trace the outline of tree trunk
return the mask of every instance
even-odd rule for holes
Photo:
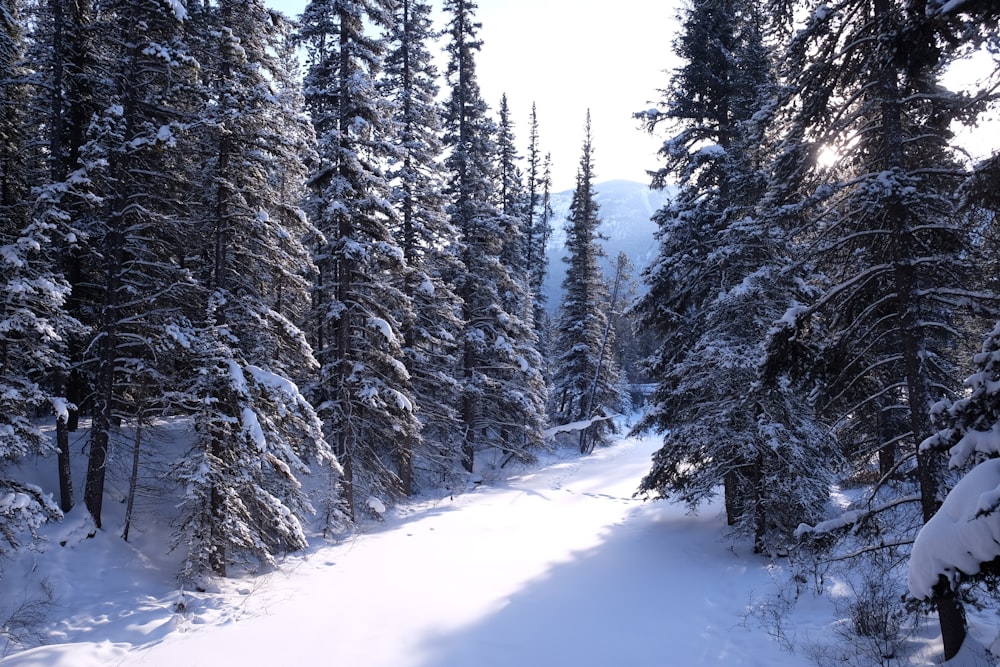
[[[916,448],[923,520],[928,522],[938,509],[941,487],[939,454],[919,450],[919,444],[931,434],[929,414],[930,382],[923,363],[924,341],[919,312],[917,272],[913,262],[916,246],[908,207],[895,195],[886,205],[885,221],[892,234],[894,269],[893,275],[897,301],[898,327],[901,333],[901,343],[909,409],[910,431]],[[891,53],[885,52],[881,54],[881,69],[878,74],[881,99],[882,134],[884,157],[883,167],[888,171],[904,170],[906,166],[901,105],[896,73]],[[945,660],[952,659],[959,651],[968,631],[962,604],[953,591],[946,592],[935,599],[943,639]],[[881,35],[895,35],[896,27],[891,0],[874,0],[874,15]]]
[[[137,488],[137,483],[139,471],[141,440],[143,429],[142,419],[140,418],[136,423],[133,447],[132,467],[130,476],[123,532],[122,536],[123,540],[128,541],[132,514],[133,514],[134,504]]]

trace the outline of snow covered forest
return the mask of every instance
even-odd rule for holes
[[[672,195],[654,215],[656,258],[639,275],[628,255],[604,256],[590,111],[579,109],[580,153],[575,187],[565,217],[553,214],[550,167],[538,113],[516,119],[506,99],[484,100],[475,73],[480,27],[472,0],[311,0],[300,17],[287,17],[257,0],[0,0],[0,591],[8,591],[27,554],[44,561],[61,548],[108,536],[167,535],[156,557],[170,553],[180,591],[215,591],[223,580],[273,572],[289,556],[374,526],[420,498],[453,496],[559,456],[592,456],[630,436],[658,439],[648,466],[632,485],[634,496],[722,514],[719,536],[750,547],[747,558],[782,574],[780,599],[833,598],[840,645],[809,656],[818,666],[924,664],[912,638],[934,625],[935,660],[996,665],[988,650],[1000,631],[983,619],[1000,611],[1000,354],[1000,120],[1000,8],[994,0],[692,0],[679,9],[679,32],[663,36],[682,63],[635,96],[659,100],[623,121],[664,140],[650,185]],[[43,643],[45,598],[0,608],[0,635],[8,653]],[[546,298],[551,236],[556,228],[565,237],[566,267],[558,304]],[[762,631],[790,649],[790,604],[757,607]]]

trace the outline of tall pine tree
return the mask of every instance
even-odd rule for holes
[[[315,0],[305,8],[300,36],[307,49],[306,101],[316,129],[320,163],[310,177],[310,212],[319,231],[314,257],[317,265],[311,333],[321,367],[313,395],[343,469],[348,515],[355,517],[358,508],[394,500],[407,491],[406,479],[412,466],[413,445],[419,429],[409,374],[403,362],[403,326],[412,319],[410,304],[397,276],[405,270],[404,255],[392,231],[399,224],[384,166],[397,152],[385,102],[379,95],[375,82],[382,65],[384,42],[366,34],[366,24],[390,28],[393,18],[389,3],[376,1]]]
[[[496,206],[494,162],[496,158],[495,129],[481,95],[476,76],[475,56],[481,45],[475,16],[476,4],[468,0],[447,0],[443,8],[450,17],[447,28],[448,79],[450,90],[445,113],[445,140],[450,152],[446,164],[450,173],[448,192],[452,201],[448,212],[461,238],[463,272],[455,282],[463,303],[460,372],[463,389],[462,417],[464,434],[462,463],[466,470],[473,471],[476,452],[490,447],[505,452],[507,457],[530,458],[530,447],[541,443],[545,386],[536,341],[522,311],[511,312],[506,306],[524,287],[503,261],[508,249],[506,244],[519,236]]]
[[[407,494],[422,476],[427,483],[438,483],[460,469],[461,445],[461,387],[455,375],[462,305],[451,283],[462,271],[456,231],[446,212],[445,179],[441,133],[442,126],[437,83],[438,72],[428,48],[435,36],[429,4],[413,0],[404,0],[396,5],[382,89],[395,106],[397,154],[389,170],[393,200],[399,216],[394,231],[407,267],[401,277],[404,291],[412,303],[411,318],[402,323],[406,358],[422,428],[421,438],[413,443],[411,468],[400,470],[401,486]]]
[[[596,442],[606,442],[608,433],[614,430],[613,422],[606,418],[621,410],[623,401],[620,391],[618,362],[614,341],[614,332],[610,324],[610,298],[605,275],[598,261],[605,254],[599,243],[601,218],[594,188],[595,171],[590,114],[588,110],[584,131],[584,137],[574,193],[570,205],[566,227],[567,273],[562,285],[564,294],[558,317],[557,334],[554,342],[553,379],[551,418],[560,424],[599,418],[581,437]]]

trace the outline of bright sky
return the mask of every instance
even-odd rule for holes
[[[649,108],[669,80],[665,71],[674,67],[671,45],[675,31],[676,1],[616,0],[611,6],[604,0],[478,0],[477,19],[483,24],[480,36],[484,43],[477,62],[479,82],[486,101],[496,112],[502,95],[506,93],[522,153],[526,153],[532,102],[536,103],[541,151],[552,153],[554,192],[574,187],[587,109],[591,110],[595,166],[598,181],[624,179],[648,183],[646,171],[659,166],[655,153],[661,143],[641,129],[631,114]],[[301,12],[307,0],[269,0],[269,4],[295,17]]]

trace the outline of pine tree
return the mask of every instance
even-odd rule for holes
[[[383,89],[396,108],[398,154],[389,174],[399,218],[394,232],[406,262],[403,290],[412,303],[412,319],[403,323],[406,358],[421,424],[421,438],[414,446],[412,466],[435,484],[459,469],[461,442],[460,430],[461,388],[454,374],[457,358],[461,303],[450,282],[462,271],[457,243],[457,233],[445,211],[443,151],[437,79],[438,72],[427,46],[435,36],[432,28],[431,9],[427,3],[404,0],[398,3],[386,61]],[[409,493],[414,482],[409,469],[400,474],[403,491]]]
[[[622,408],[617,357],[614,353],[614,333],[610,325],[610,296],[599,260],[605,254],[598,242],[600,221],[599,207],[594,190],[594,160],[590,116],[588,110],[576,185],[571,202],[566,227],[567,273],[562,285],[564,293],[557,326],[558,334],[554,342],[554,362],[551,418],[558,423],[569,423],[611,416]],[[584,431],[592,442],[606,442],[607,434],[615,428],[609,419],[601,419]],[[585,449],[584,438],[581,434],[581,448]]]
[[[94,7],[90,0],[51,0],[35,4],[30,23],[33,29],[28,58],[38,65],[31,82],[35,88],[31,107],[39,112],[29,117],[30,133],[47,147],[44,157],[47,169],[40,164],[37,180],[39,194],[33,202],[33,215],[38,219],[60,226],[60,232],[53,238],[59,249],[53,257],[71,288],[64,307],[88,328],[96,325],[92,298],[95,288],[84,276],[83,261],[85,234],[83,227],[91,209],[86,175],[81,170],[81,152],[87,140],[87,129],[98,108],[98,96],[108,88],[97,67],[99,51]],[[61,509],[68,511],[74,504],[68,433],[77,429],[80,413],[91,395],[92,375],[81,362],[87,343],[85,329],[79,329],[69,333],[67,344],[70,370],[52,380],[69,401],[66,420],[57,420],[56,431]]]
[[[33,419],[37,411],[54,411],[60,419],[65,415],[65,400],[51,391],[53,376],[66,370],[66,334],[74,324],[64,310],[68,287],[56,271],[56,259],[50,251],[53,226],[30,222],[26,160],[25,112],[28,93],[24,83],[28,73],[23,64],[25,46],[17,3],[0,2],[0,173],[0,347],[0,499],[0,535],[12,549],[18,547],[23,534],[62,514],[43,490],[18,478],[11,468],[26,457],[50,453],[50,440]],[[0,556],[7,550],[0,544]]]
[[[541,443],[545,389],[536,339],[521,310],[509,311],[504,304],[523,304],[523,285],[502,260],[518,233],[496,207],[494,162],[496,158],[495,127],[487,116],[487,107],[481,95],[475,73],[475,55],[480,47],[475,3],[464,0],[447,0],[443,9],[450,15],[447,77],[451,88],[445,111],[445,141],[451,152],[446,163],[450,173],[448,192],[453,200],[448,211],[461,239],[464,270],[455,282],[464,306],[460,373],[464,392],[462,414],[464,434],[462,465],[471,473],[477,451],[490,446],[505,452],[508,457],[530,458],[530,448]]]
[[[953,195],[961,183],[960,162],[952,151],[951,123],[962,104],[937,83],[950,57],[930,29],[925,8],[891,0],[860,0],[842,3],[836,10],[817,5],[788,49],[784,91],[773,126],[783,136],[771,169],[770,210],[780,216],[795,215],[804,225],[799,240],[809,244],[810,259],[818,271],[812,282],[822,293],[796,315],[796,326],[823,352],[826,374],[816,399],[830,420],[868,433],[874,445],[858,449],[859,460],[880,452],[882,481],[887,483],[898,471],[913,466],[919,501],[911,506],[918,521],[932,518],[943,494],[944,468],[939,452],[918,447],[931,433],[928,411],[931,402],[957,387],[955,342],[965,306],[984,307],[983,293],[971,288],[969,231],[955,211]],[[947,660],[956,654],[966,633],[962,603],[949,590],[936,601]],[[816,157],[824,150],[832,157],[830,166],[819,163]],[[893,492],[884,484],[877,484],[872,497]],[[890,501],[872,507],[899,505]]]
[[[312,335],[321,370],[313,394],[343,470],[348,514],[354,518],[359,504],[392,501],[405,491],[403,480],[412,466],[412,445],[419,429],[408,371],[403,363],[403,323],[412,320],[411,307],[396,277],[404,271],[404,255],[391,231],[398,223],[383,165],[396,153],[387,111],[374,83],[382,64],[384,43],[365,34],[365,22],[389,28],[393,19],[388,3],[317,0],[308,5],[302,17],[301,38],[307,49],[309,68],[305,82],[307,103],[317,132],[320,163],[310,178],[310,210],[320,234],[314,256],[318,271],[315,282]]]
[[[662,187],[671,177],[680,183],[674,201],[658,213],[660,256],[645,276],[652,289],[637,305],[638,326],[662,334],[663,342],[646,364],[649,375],[658,379],[653,408],[647,411],[635,430],[659,429],[666,438],[639,490],[655,496],[678,497],[696,507],[723,486],[728,522],[737,534],[753,535],[756,549],[783,552],[800,522],[818,517],[828,495],[832,454],[823,430],[793,389],[803,376],[794,369],[776,369],[767,365],[768,353],[781,340],[782,328],[773,326],[802,295],[794,288],[782,229],[757,211],[764,193],[761,166],[767,156],[755,131],[758,112],[774,88],[769,56],[761,34],[762,21],[755,7],[743,2],[706,0],[691,5],[675,48],[687,62],[675,72],[662,111],[643,114],[651,129],[666,120],[675,122],[676,132],[660,150],[667,163],[655,176],[654,184]]]
[[[529,283],[534,309],[533,319],[538,323],[542,318],[545,301],[543,286],[547,270],[545,249],[548,238],[548,231],[542,207],[544,193],[547,188],[544,158],[541,153],[539,143],[539,126],[536,105],[532,103],[529,134],[527,179],[526,186],[526,205],[524,226],[525,248],[525,261],[529,275]]]
[[[141,412],[166,398],[174,367],[164,360],[171,358],[175,339],[165,333],[186,326],[185,308],[192,302],[193,283],[184,265],[185,240],[190,239],[180,193],[189,189],[180,159],[184,125],[189,119],[190,101],[196,98],[195,62],[187,55],[182,26],[186,13],[183,6],[150,2],[114,2],[107,4],[95,27],[104,46],[93,71],[106,84],[95,91],[101,109],[87,130],[87,141],[80,149],[80,167],[68,175],[65,189],[81,206],[79,241],[87,243],[81,269],[93,285],[87,306],[99,313],[85,359],[94,377],[90,447],[84,501],[96,525],[100,527],[112,427],[121,420],[141,420]]]
[[[282,106],[271,84],[289,77],[273,54],[281,48],[283,18],[268,11],[261,2],[220,1],[217,8],[197,8],[192,20],[201,39],[199,59],[206,92],[202,137],[204,173],[198,181],[203,190],[194,214],[201,220],[203,265],[197,271],[205,296],[187,352],[195,372],[188,380],[197,437],[193,451],[182,462],[180,475],[187,485],[175,542],[189,549],[182,576],[189,579],[208,570],[225,577],[229,563],[273,564],[275,553],[303,548],[307,543],[302,525],[312,507],[299,478],[310,472],[308,463],[327,473],[334,498],[340,471],[315,412],[296,385],[319,367],[304,334],[286,314],[303,315],[309,302],[309,287],[303,274],[311,265],[310,254],[301,241],[309,229],[301,223],[305,216],[284,198],[306,179],[302,156],[285,146],[285,129],[294,131],[300,110]],[[328,529],[336,530],[346,522],[328,509]]]

